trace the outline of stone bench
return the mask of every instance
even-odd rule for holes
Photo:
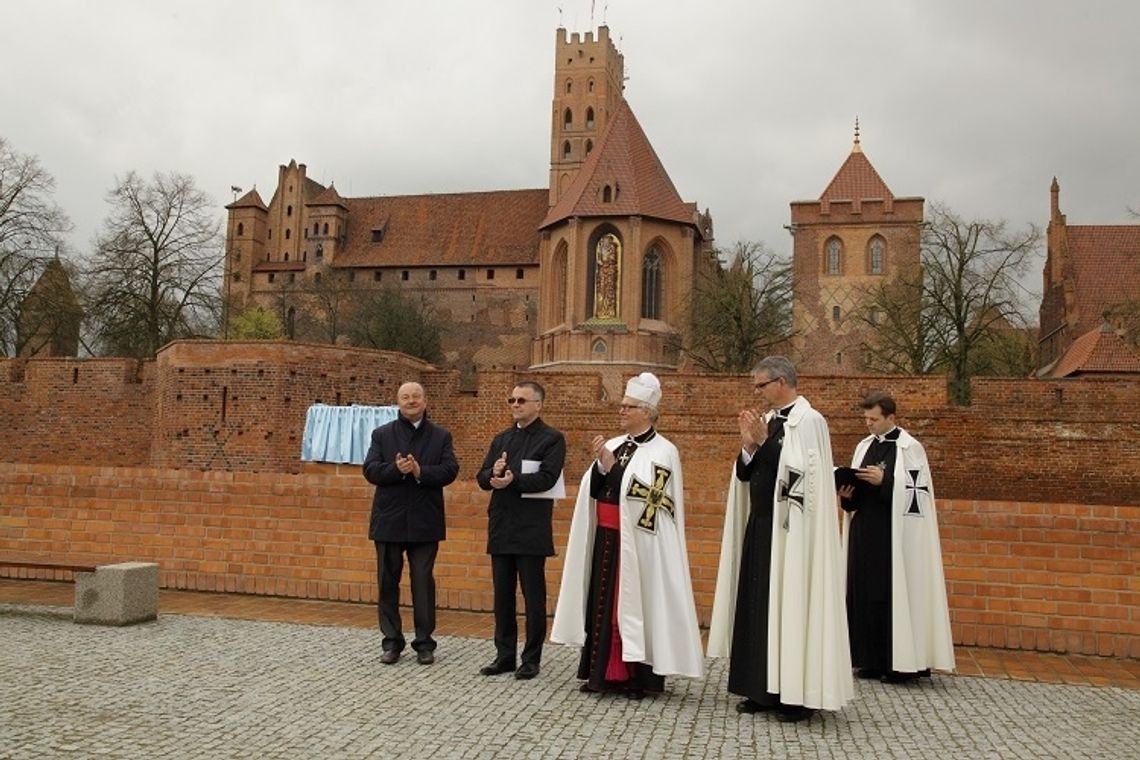
[[[76,623],[120,626],[155,620],[157,616],[159,575],[157,563],[127,562],[94,567],[36,562],[11,561],[0,558],[0,565],[40,569],[68,570],[75,574],[75,599],[73,619]]]

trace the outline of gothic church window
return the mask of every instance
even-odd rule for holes
[[[869,271],[873,274],[882,274],[884,270],[884,264],[885,244],[882,238],[877,236],[871,240],[869,247]]]
[[[587,140],[585,146],[585,155],[587,158],[591,154],[593,147],[592,140]]]
[[[841,274],[842,270],[842,245],[838,238],[831,238],[826,245],[826,270],[828,274],[835,275]]]
[[[588,92],[593,93],[595,85],[594,86],[594,81],[595,80],[591,79],[588,82]]]
[[[243,223],[239,222],[237,226],[237,233],[235,233],[239,236],[242,236],[244,234],[244,230]]]
[[[602,203],[608,203],[612,202],[613,196],[612,189],[610,185],[604,185],[602,193]]]
[[[841,309],[839,305],[834,305],[832,311],[832,318],[834,323],[838,324],[841,320]]]
[[[641,317],[649,319],[661,319],[661,311],[662,286],[661,277],[661,257],[658,249],[655,245],[648,252],[643,260],[642,271],[642,300]]]
[[[291,230],[286,228],[285,235],[286,240],[289,240],[291,237]]]
[[[587,108],[586,115],[586,128],[591,129],[594,127],[594,111],[592,107]]]
[[[570,108],[566,108],[564,114],[564,129],[569,131],[572,127],[573,120],[572,117],[572,112]]]
[[[315,235],[319,234],[319,222],[314,222],[314,226],[313,233]]]
[[[327,221],[323,226],[323,234],[327,236],[329,231],[328,225]]]
[[[287,207],[287,217],[291,217],[293,210],[292,206],[290,205],[288,206]]]
[[[569,141],[565,141],[563,144],[562,155],[563,159],[569,159],[571,156],[571,146]]]
[[[565,92],[569,95],[572,91],[572,80],[567,80],[565,84]]]

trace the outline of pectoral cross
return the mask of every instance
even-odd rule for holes
[[[645,509],[636,524],[640,527],[655,533],[658,511],[663,510],[673,517],[675,505],[673,499],[665,490],[672,474],[670,470],[654,463],[654,481],[652,486],[643,483],[636,475],[632,477],[626,494],[627,498],[645,500]]]
[[[627,466],[631,458],[632,458],[634,449],[626,447],[619,456],[617,460],[623,468]]]

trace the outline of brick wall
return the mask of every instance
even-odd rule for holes
[[[369,602],[376,600],[374,551],[366,535],[372,489],[353,466],[314,465],[297,474],[0,464],[0,555],[95,564],[131,560],[159,562],[163,587]],[[939,509],[954,636],[956,643],[1140,658],[1140,507],[942,499]],[[447,488],[448,539],[442,543],[437,565],[440,606],[447,609],[491,610],[489,561],[485,553],[487,495],[468,479]],[[686,498],[688,543],[695,596],[702,625],[708,623],[719,555],[727,474],[711,483],[686,467]],[[556,507],[555,542],[560,552],[566,543],[572,502]],[[548,563],[550,604],[556,600],[562,560],[560,556]],[[59,573],[0,568],[4,577],[59,577]]]
[[[195,341],[170,344],[151,363],[122,360],[0,360],[0,463],[0,552],[81,561],[158,558],[166,586],[370,601],[375,595],[373,554],[365,534],[370,491],[356,467],[305,465],[298,460],[305,411],[311,403],[391,403],[400,382],[414,378],[425,384],[431,416],[453,432],[462,475],[448,493],[450,537],[440,555],[442,605],[459,609],[489,609],[490,595],[484,546],[486,497],[471,482],[492,436],[510,420],[503,400],[522,373],[486,370],[471,382],[399,354],[296,343]],[[944,549],[960,642],[1137,656],[1137,582],[1140,481],[1140,382],[1117,380],[976,379],[971,407],[948,406],[943,377],[804,377],[800,388],[829,419],[836,461],[846,461],[864,431],[856,401],[873,388],[890,389],[901,402],[900,422],[925,442],[941,502]],[[727,479],[738,443],[735,416],[752,397],[748,377],[663,373],[664,398],[659,428],[678,445],[684,462],[694,586],[704,618],[711,603]],[[575,481],[587,466],[589,440],[617,432],[615,407],[628,372],[602,367],[596,372],[546,371],[535,375],[548,389],[544,419],[567,433],[568,479]],[[557,543],[564,544],[569,505],[561,507]],[[550,563],[552,584],[561,566]]]

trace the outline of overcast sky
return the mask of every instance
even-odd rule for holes
[[[626,59],[626,97],[684,200],[712,209],[718,245],[749,239],[789,253],[789,201],[818,198],[851,149],[854,120],[859,117],[864,151],[894,194],[942,202],[966,217],[1004,218],[1016,226],[1047,223],[1050,179],[1060,179],[1062,209],[1073,224],[1137,223],[1127,209],[1140,207],[1140,3],[1135,0],[608,0],[367,0],[311,1],[3,0],[0,133],[17,152],[34,154],[57,181],[56,200],[75,221],[72,250],[86,254],[106,212],[105,193],[127,170],[188,172],[222,206],[232,200],[230,186],[256,187],[268,203],[280,163],[307,163],[309,176],[350,197],[545,187],[548,175],[555,29],[583,32],[606,22]]]

